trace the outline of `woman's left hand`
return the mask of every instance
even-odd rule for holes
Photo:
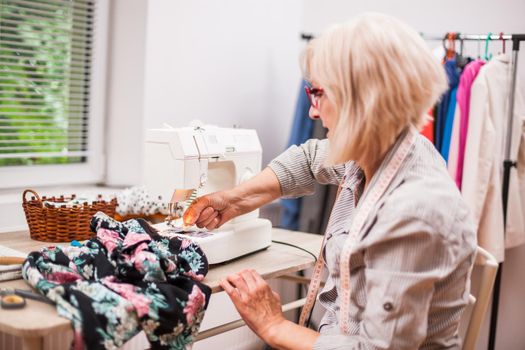
[[[272,290],[266,281],[254,270],[244,270],[236,274],[231,275],[219,282],[222,287],[230,297],[240,315],[249,327],[264,340],[268,341],[270,335],[273,328],[280,325],[285,319],[282,312],[280,299],[279,295]]]

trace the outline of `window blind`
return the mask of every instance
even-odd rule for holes
[[[88,138],[91,65],[95,8],[93,1],[85,0],[0,0],[0,166],[47,164],[84,163],[89,153]]]

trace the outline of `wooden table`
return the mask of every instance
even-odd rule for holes
[[[276,243],[273,244],[266,250],[243,257],[228,263],[213,266],[203,282],[211,287],[214,294],[223,290],[219,285],[219,280],[230,274],[234,273],[246,268],[253,268],[266,279],[279,277],[311,267],[314,263],[313,256],[296,248]],[[27,307],[17,310],[8,310],[0,309],[0,332],[10,334],[21,338],[23,349],[43,349],[43,337],[56,332],[67,332],[71,330],[71,325],[70,321],[58,315],[54,306],[31,300],[26,298]],[[272,239],[296,245],[311,252],[317,257],[322,241],[322,236],[273,228]],[[0,244],[20,251],[28,253],[47,245],[60,245],[51,243],[46,243],[30,240],[28,232],[14,232],[10,233],[0,234]],[[28,289],[29,285],[23,280],[0,282],[0,288],[17,288]]]

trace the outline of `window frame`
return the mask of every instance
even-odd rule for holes
[[[37,187],[35,186],[48,186],[80,184],[97,184],[103,181],[105,177],[105,150],[106,138],[105,134],[107,81],[108,47],[110,1],[103,0],[93,0],[96,12],[93,30],[92,64],[89,108],[88,133],[88,154],[86,163],[46,165],[28,165],[0,167],[0,189]]]

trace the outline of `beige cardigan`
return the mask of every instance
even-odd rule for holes
[[[510,58],[505,55],[498,55],[482,67],[472,87],[471,95],[469,125],[466,144],[462,191],[464,197],[471,209],[478,228],[478,244],[490,252],[500,261],[504,261],[504,250],[525,243],[525,104],[518,84],[516,91],[511,151],[511,159],[518,161],[518,168],[511,169],[506,238],[504,234],[502,195],[503,170],[502,166],[505,155],[507,108],[509,97],[510,69]]]

